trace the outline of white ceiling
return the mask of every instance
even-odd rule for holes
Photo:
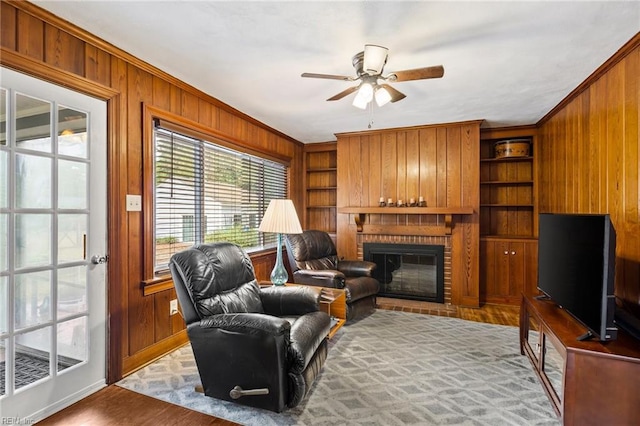
[[[334,133],[366,130],[371,119],[373,129],[484,119],[484,127],[498,127],[536,123],[568,94],[640,30],[640,1],[505,2],[359,1],[289,2],[259,1],[56,1],[30,0],[42,7],[266,124],[304,143],[335,140]],[[356,75],[350,60],[368,42],[390,48],[385,74],[393,71],[443,64],[445,72],[444,78],[394,83],[394,87],[407,95],[403,101],[363,111],[351,106],[354,94],[334,103],[325,100],[355,83],[342,81],[300,78],[302,72]]]

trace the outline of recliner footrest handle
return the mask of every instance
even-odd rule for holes
[[[270,393],[268,388],[263,388],[244,390],[239,386],[235,386],[230,392],[229,394],[232,399],[238,399],[244,396],[265,395]]]

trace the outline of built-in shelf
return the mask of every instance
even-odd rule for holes
[[[537,209],[536,205],[535,158],[534,143],[535,129],[523,128],[515,130],[489,130],[482,132],[480,144],[480,234],[501,237],[505,237],[517,235],[535,235]],[[496,158],[495,144],[511,139],[527,139],[530,143],[528,156],[508,156]],[[518,135],[513,132],[524,132]]]
[[[513,207],[522,208],[533,208],[534,206],[533,204],[525,203],[495,203],[493,204],[481,204],[480,207],[496,207],[515,208]]]
[[[326,172],[333,172],[337,171],[337,168],[312,168],[314,169],[309,169],[308,168],[307,173]]]
[[[506,304],[517,305],[520,301],[522,292],[529,294],[536,294],[537,272],[537,242],[535,236],[537,210],[536,181],[535,141],[536,127],[532,126],[523,128],[499,129],[487,129],[481,132],[480,149],[480,174],[479,178],[480,202],[479,222],[480,234],[479,266],[480,282],[480,300],[485,303]],[[495,144],[510,139],[528,139],[530,144],[528,156],[511,156],[496,158]]]
[[[306,172],[303,176],[303,183],[305,190],[305,212],[303,224],[303,229],[315,229],[324,231],[334,235],[337,229],[336,216],[337,184],[337,144],[333,142],[314,144],[306,144],[304,148],[304,167]]]
[[[488,158],[483,158],[479,161],[482,163],[487,162],[491,163],[492,162],[521,162],[525,161],[528,162],[533,161],[533,157],[532,156],[528,156],[526,157],[512,157],[492,158],[494,157]]]
[[[503,180],[500,180],[496,181],[487,181],[481,182],[481,185],[511,185],[515,186],[520,185],[533,185],[533,181],[532,180],[512,181]]]

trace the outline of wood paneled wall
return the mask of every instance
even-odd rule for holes
[[[380,198],[407,201],[423,196],[428,207],[473,207],[474,213],[470,215],[455,215],[452,237],[452,304],[478,306],[479,302],[479,155],[480,121],[364,132],[338,134],[337,199],[338,207],[362,207],[377,206]],[[415,226],[417,235],[421,234],[420,227],[442,225],[444,215],[406,215],[370,214],[367,219],[369,224]],[[353,214],[337,214],[337,248],[340,257],[357,258],[356,230]]]
[[[141,213],[124,211],[125,194],[142,194],[142,103],[163,109],[228,135],[228,139],[242,146],[267,150],[291,158],[291,197],[300,209],[304,204],[302,180],[294,178],[302,175],[302,144],[74,26],[25,1],[0,0],[0,64],[109,101],[109,210],[108,214],[110,266],[108,276],[110,325],[109,382],[114,381],[186,340],[181,319],[168,316],[168,301],[176,296],[172,289],[143,297],[142,236],[145,232]],[[639,37],[634,38],[599,75],[571,96],[540,123],[540,212],[610,212],[618,232],[617,295],[640,310],[640,161],[638,155],[638,107],[640,66]],[[457,124],[342,135],[339,139],[338,206],[375,205],[380,196],[406,199],[423,195],[429,206],[473,206],[478,211],[478,123]],[[478,305],[478,214],[455,217],[453,240],[464,268],[454,268],[452,298],[453,304]],[[356,255],[351,214],[338,214],[338,246],[344,253]],[[441,216],[370,216],[372,222],[426,226],[443,220]],[[274,258],[269,254],[253,259],[259,279],[267,280]]]
[[[640,49],[640,33],[590,77],[585,83],[539,123],[539,174],[540,192],[539,211],[554,213],[610,213],[617,232],[616,268],[616,294],[640,319],[640,159],[639,155]]]
[[[169,317],[169,300],[175,298],[175,291],[171,289],[143,296],[141,282],[152,277],[143,277],[143,235],[151,231],[144,228],[142,212],[125,212],[124,204],[125,194],[143,194],[143,125],[142,121],[143,103],[173,113],[219,132],[229,141],[239,146],[272,152],[290,159],[291,184],[290,195],[296,205],[302,208],[304,200],[301,179],[294,178],[302,175],[302,144],[136,58],[81,29],[70,24],[27,2],[1,0],[0,61],[2,65],[107,100],[109,113],[108,158],[108,222],[109,236],[108,251],[110,258],[108,271],[109,347],[109,382],[114,381],[186,341],[183,322],[179,316]],[[254,259],[258,279],[268,279],[275,257],[268,253]]]

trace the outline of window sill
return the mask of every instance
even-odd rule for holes
[[[151,279],[142,281],[141,285],[143,292],[143,296],[147,296],[174,288],[173,281],[171,275],[163,275]]]

